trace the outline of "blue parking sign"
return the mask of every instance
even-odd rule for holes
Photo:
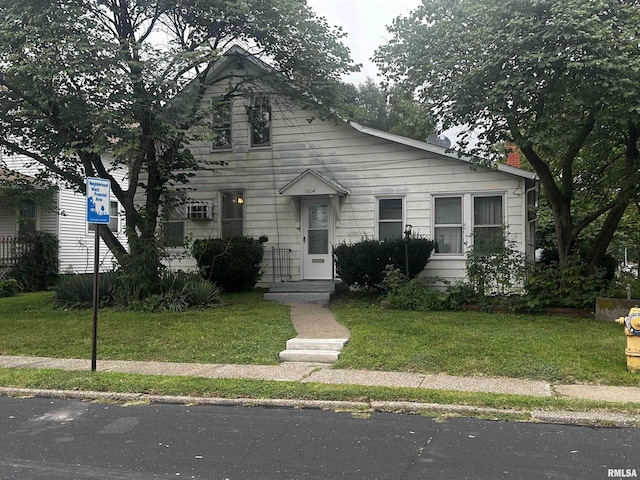
[[[110,180],[99,178],[88,177],[86,187],[87,209],[86,211],[87,223],[102,224],[108,224],[110,221],[110,195],[111,187]]]

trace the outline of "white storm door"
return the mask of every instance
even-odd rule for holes
[[[309,199],[303,201],[302,210],[302,243],[303,275],[303,279],[326,280],[332,279],[333,274],[332,251],[333,226],[330,203],[328,199],[321,199],[315,200]]]

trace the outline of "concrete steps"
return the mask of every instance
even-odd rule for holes
[[[270,285],[269,292],[264,294],[264,299],[270,301],[281,303],[312,303],[324,305],[328,304],[332,294],[336,292],[336,283],[333,281],[309,281],[287,282],[274,283]]]
[[[297,337],[287,341],[286,349],[279,354],[281,362],[327,363],[332,363],[338,360],[339,355],[348,339],[306,339]]]

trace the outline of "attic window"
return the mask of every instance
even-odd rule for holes
[[[213,142],[213,150],[228,150],[232,148],[232,132],[231,109],[231,101],[228,99],[217,99],[212,101],[212,125],[215,136]]]
[[[250,125],[250,141],[252,147],[262,147],[271,145],[270,135],[271,121],[271,110],[270,101],[268,96],[260,95],[253,98],[251,106],[247,109]]]
[[[236,65],[236,69],[239,70],[244,70],[244,60],[242,59],[238,59]]]

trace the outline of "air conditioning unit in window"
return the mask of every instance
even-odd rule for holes
[[[213,211],[212,205],[208,204],[199,203],[197,204],[187,204],[187,219],[194,220],[209,220],[213,218]]]

